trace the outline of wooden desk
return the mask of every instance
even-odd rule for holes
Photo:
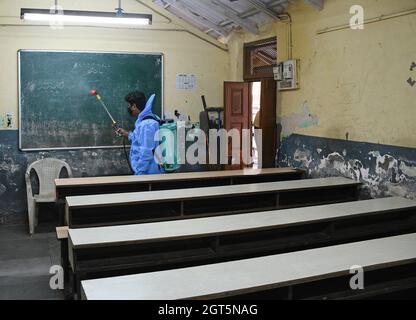
[[[117,193],[177,189],[228,185],[279,181],[294,180],[301,179],[305,173],[303,170],[291,168],[269,168],[267,169],[255,169],[220,171],[212,171],[200,172],[137,176],[123,176],[101,177],[62,179],[55,180],[56,190],[56,199],[64,201],[65,197],[72,196],[83,195]]]
[[[341,177],[330,178],[299,180],[229,186],[144,192],[68,197],[66,199],[66,220],[70,228],[75,228],[157,221],[239,213],[278,209],[284,208],[352,201],[358,199],[358,188],[361,183]]]
[[[326,205],[260,212],[223,216],[201,218],[197,219],[170,221],[140,224],[78,229],[66,229],[74,249],[97,248],[101,247],[138,244],[144,244],[152,242],[182,240],[198,237],[219,236],[230,233],[254,230],[258,231],[276,227],[285,228],[303,224],[332,221],[340,219],[362,217],[366,215],[375,215],[393,211],[396,215],[404,210],[416,215],[416,201],[398,197],[385,198]]]
[[[399,236],[346,244],[296,252],[208,265],[127,276],[82,281],[82,295],[84,299],[93,300],[166,300],[189,299],[215,299],[233,296],[237,298],[249,294],[257,293],[287,287],[292,288],[291,293],[296,295],[296,285],[320,281],[327,279],[345,276],[352,277],[349,273],[352,266],[358,265],[363,267],[367,274],[383,269],[406,265],[416,261],[416,234],[408,234]],[[400,278],[401,274],[397,272],[396,277]],[[411,273],[415,275],[414,266]]]
[[[80,280],[116,275],[145,272],[254,257],[356,241],[369,240],[376,237],[385,237],[405,233],[416,232],[416,201],[400,198],[379,199],[301,208],[185,220],[121,226],[69,230],[69,258],[74,276],[73,288],[79,293]]]
[[[178,173],[157,175],[131,176],[96,177],[84,178],[60,179],[55,180],[56,192],[56,197],[61,225],[64,225],[64,209],[65,197],[83,195],[120,193],[178,189],[231,185],[279,181],[296,180],[303,178],[305,175],[305,170],[290,168],[269,168],[265,169],[255,169],[220,171],[215,171],[184,173]]]

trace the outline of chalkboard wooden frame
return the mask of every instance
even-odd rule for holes
[[[161,117],[164,113],[164,54],[161,52],[136,52],[114,51],[83,50],[61,50],[33,49],[21,49],[17,51],[18,61],[18,93],[19,123],[19,150],[27,152],[34,151],[70,150],[100,149],[118,149],[123,148],[123,145],[101,146],[87,146],[65,147],[57,147],[35,148],[23,148],[22,145],[22,90],[21,83],[22,85],[21,72],[21,53],[32,52],[57,53],[87,53],[108,54],[131,55],[150,55],[159,56],[161,60]]]

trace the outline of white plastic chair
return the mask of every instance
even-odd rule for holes
[[[69,165],[65,162],[57,159],[49,158],[45,159],[42,159],[31,164],[28,168],[25,175],[27,190],[28,214],[30,236],[34,234],[34,228],[38,225],[37,210],[37,203],[44,203],[55,202],[56,193],[54,180],[59,178],[62,170],[66,168],[69,177],[72,177],[72,171]],[[39,180],[39,194],[33,194],[31,182],[31,178],[30,178],[32,170],[34,170]]]

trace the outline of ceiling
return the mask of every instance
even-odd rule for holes
[[[279,20],[279,14],[285,12],[289,3],[302,0],[153,0],[154,3],[162,7],[209,35],[217,39],[226,37],[234,30],[242,28],[254,34],[258,34],[258,26],[274,20]],[[323,0],[303,0],[318,10],[323,10]]]

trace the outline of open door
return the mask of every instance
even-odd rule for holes
[[[277,83],[274,79],[265,79],[261,81],[260,113],[260,126],[262,130],[262,168],[271,168],[275,167],[275,160],[277,149],[277,142],[278,136],[277,132],[276,109]]]
[[[239,150],[232,150],[237,146],[233,146],[231,139],[229,139],[228,146],[228,165],[226,165],[226,170],[235,170],[242,169],[248,165],[244,165],[242,154],[242,130],[245,129],[251,130],[251,121],[250,98],[249,83],[243,82],[224,82],[224,104],[225,128],[228,132],[233,129],[237,129],[240,133],[240,143]],[[238,153],[240,158],[239,161],[239,165],[234,163],[238,163],[237,159],[232,159],[233,153]],[[251,150],[251,145],[248,149]]]

